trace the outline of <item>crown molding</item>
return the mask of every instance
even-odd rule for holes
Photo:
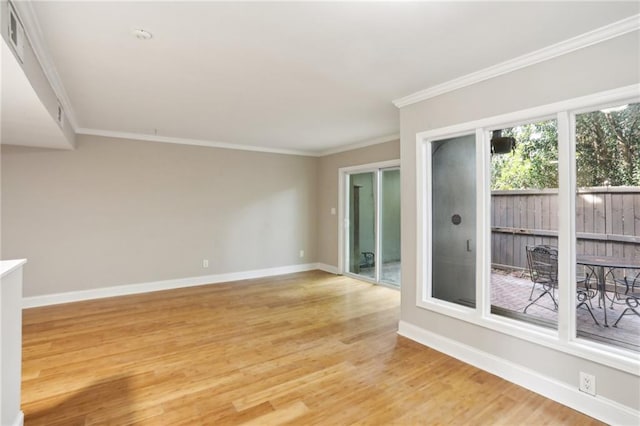
[[[384,136],[356,143],[345,145],[339,147],[321,151],[314,155],[320,157],[348,151],[379,144],[393,141],[401,139],[399,134],[394,134],[392,135]]]
[[[278,154],[303,156],[312,157],[320,157],[392,141],[400,139],[400,135],[396,134],[373,139],[324,151],[315,151],[284,149],[273,148],[231,143],[227,142],[213,141],[147,134],[114,131],[108,130],[85,128],[77,128],[75,132],[79,135],[84,135],[143,141],[166,143],[207,147]]]
[[[31,1],[25,0],[21,1],[11,1],[24,27],[26,36],[37,59],[45,75],[64,111],[66,117],[75,131],[79,127],[74,110],[51,57],[46,46],[44,34],[41,28]]]
[[[133,133],[87,128],[80,128],[76,129],[76,134],[124,139],[145,141],[175,144],[188,145],[227,149],[289,155],[307,156],[314,157],[319,155],[312,152],[301,150],[293,150],[264,147],[223,142],[165,136],[147,134]]]
[[[640,29],[640,13],[627,18],[552,45],[506,61],[470,74],[469,74],[392,101],[396,107],[401,108],[422,101],[465,87],[505,74],[596,44],[609,40]]]

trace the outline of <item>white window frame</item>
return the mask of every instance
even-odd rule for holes
[[[576,337],[576,298],[570,296],[576,292],[576,265],[575,198],[576,191],[575,148],[575,115],[620,104],[640,102],[640,83],[591,95],[438,129],[416,133],[417,274],[416,297],[418,307],[466,321],[566,353],[582,357],[635,375],[640,377],[640,353]],[[559,281],[570,285],[559,285],[558,296],[559,303],[557,331],[491,313],[490,293],[491,231],[491,208],[489,138],[491,130],[510,127],[526,123],[547,120],[551,118],[557,119],[558,139],[558,213]],[[430,142],[472,134],[476,134],[476,198],[477,204],[476,243],[476,308],[469,308],[431,297],[431,155]]]

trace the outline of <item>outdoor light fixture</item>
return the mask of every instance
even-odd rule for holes
[[[516,141],[514,137],[506,137],[502,136],[502,130],[494,130],[492,135],[491,142],[491,154],[504,154],[512,152],[515,148]]]

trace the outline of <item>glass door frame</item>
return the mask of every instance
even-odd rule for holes
[[[347,167],[339,168],[338,173],[339,186],[338,203],[338,233],[338,274],[352,277],[380,285],[388,286],[397,289],[400,287],[380,280],[381,274],[380,268],[382,263],[379,261],[381,250],[381,241],[380,237],[381,227],[380,213],[381,205],[381,179],[382,171],[392,169],[400,169],[400,159],[392,160]],[[349,193],[349,176],[353,174],[359,174],[362,173],[374,173],[375,203],[375,223],[374,232],[376,256],[379,260],[375,262],[375,279],[352,273],[349,270],[350,259],[349,238],[349,210],[350,206]]]

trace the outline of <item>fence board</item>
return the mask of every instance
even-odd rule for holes
[[[558,230],[558,196],[554,194],[555,195],[548,195],[547,197],[549,201],[548,213],[549,217],[549,229]]]
[[[591,193],[587,194],[579,194],[583,201],[583,205],[584,227],[583,232],[594,233],[594,213],[595,195]],[[586,241],[584,245],[584,254],[592,255],[596,255],[596,245],[591,241]]]
[[[613,255],[640,262],[640,188],[595,188],[581,189],[576,199],[576,227],[577,239],[576,244],[577,254],[606,255]],[[524,191],[493,191],[492,196],[491,215],[492,231],[491,246],[493,263],[521,268],[526,268],[526,246],[541,244],[557,245],[558,203],[557,192],[550,190],[526,190]]]
[[[627,197],[621,197],[622,213],[622,227],[623,229],[621,233],[625,235],[635,235],[634,205],[635,199],[637,196],[635,193]]]

